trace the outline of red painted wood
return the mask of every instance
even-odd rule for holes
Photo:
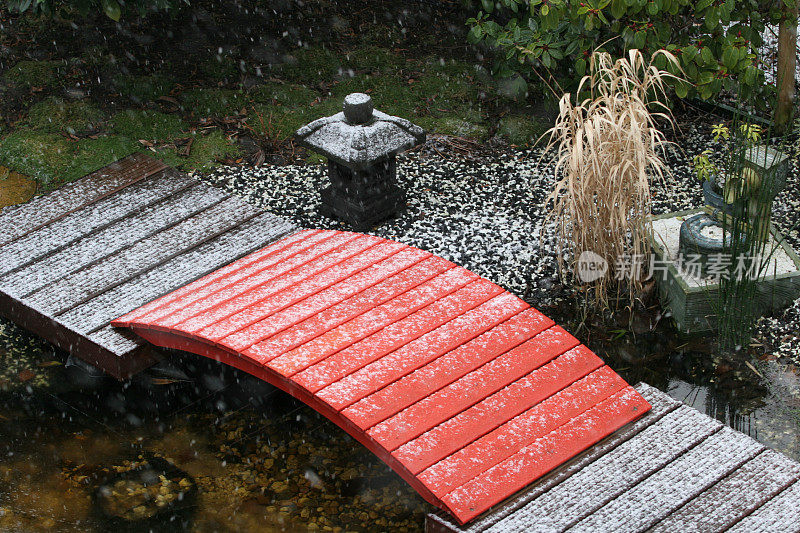
[[[432,393],[446,386],[553,325],[553,321],[532,308],[529,308],[453,351],[444,355],[406,376],[345,409],[343,413],[363,430],[368,429]]]
[[[496,427],[601,366],[603,362],[585,347],[580,346],[520,379],[397,449],[392,455],[411,471],[417,473],[435,463],[492,430]]]
[[[485,280],[476,280],[465,287],[429,305],[382,329],[373,335],[312,366],[293,376],[294,381],[309,390],[315,392],[346,376],[350,375],[370,363],[384,356],[487,301],[503,289]],[[320,397],[328,399],[326,395],[320,393]]]
[[[128,326],[153,344],[194,352],[246,371],[292,394],[340,426],[386,462],[429,502],[451,512],[462,524],[645,411],[650,407],[598,358],[550,320],[499,287],[426,252],[373,237],[341,232],[308,231],[292,235],[147,305],[113,323]]]
[[[518,347],[497,358],[459,380],[426,398],[422,399],[396,415],[380,423],[368,431],[371,437],[380,442],[389,449],[394,449],[456,415],[477,402],[484,399],[503,387],[510,384],[577,345],[578,341],[558,326],[554,326]]]
[[[404,293],[421,285],[448,270],[454,269],[452,263],[437,257],[432,257],[342,302],[295,325],[289,330],[271,335],[269,333],[269,322],[253,324],[253,337],[259,339],[254,345],[241,350],[242,354],[265,363],[323,334]],[[265,328],[264,337],[260,337],[256,332],[261,328]]]
[[[441,497],[552,431],[624,388],[628,385],[606,365],[553,395],[489,433],[421,472],[418,476],[435,494]]]
[[[169,313],[169,308],[174,304],[179,305],[180,299],[189,297],[189,301],[193,301],[195,293],[201,297],[211,293],[202,290],[213,282],[253,264],[265,260],[289,246],[297,246],[299,250],[312,245],[315,238],[332,236],[333,232],[321,232],[317,230],[303,230],[287,236],[264,248],[256,251],[179,289],[154,300],[115,320],[112,324],[119,327],[129,327],[133,321],[142,322],[157,318]],[[282,260],[286,258],[282,254],[277,260]],[[163,313],[157,312],[163,309],[168,309]],[[270,261],[267,266],[274,264]]]
[[[501,463],[484,472],[445,496],[442,501],[453,514],[463,523],[474,518],[554,468],[602,439],[617,429],[637,418],[649,410],[650,406],[632,387],[627,387],[614,395],[513,455]]]
[[[267,363],[268,367],[286,376],[292,375],[355,343],[461,288],[468,283],[477,279],[476,275],[459,268],[454,268],[431,280],[381,305],[376,307],[329,331],[320,333],[318,337]]]

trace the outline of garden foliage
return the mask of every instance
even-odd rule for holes
[[[69,15],[76,12],[83,17],[95,12],[101,12],[115,21],[119,21],[125,11],[131,10],[141,15],[150,10],[166,10],[178,7],[181,4],[188,4],[189,0],[6,0],[6,5],[11,12],[22,13],[27,12],[52,16],[57,12],[63,15]]]
[[[628,49],[638,49],[647,55],[664,48],[677,57],[686,81],[671,80],[677,96],[697,95],[707,100],[724,88],[733,90],[738,81],[738,93],[745,98],[768,95],[763,88],[764,77],[756,52],[761,43],[765,24],[779,21],[782,3],[794,5],[797,0],[779,0],[775,2],[761,2],[754,0],[501,0],[482,0],[483,10],[469,20],[471,42],[483,42],[500,50],[495,70],[502,77],[517,72],[529,78],[534,72],[543,78],[565,79],[575,83],[585,74],[591,52],[596,48],[621,58]],[[680,73],[661,56],[656,63],[657,67],[670,69],[674,75]]]

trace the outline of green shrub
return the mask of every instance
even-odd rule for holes
[[[111,122],[114,132],[133,140],[166,141],[180,137],[188,130],[188,126],[180,117],[149,110],[125,110],[113,116]]]
[[[55,86],[59,84],[63,81],[66,65],[64,61],[55,61],[21,61],[6,71],[3,77],[6,82],[21,87],[46,87]]]
[[[51,97],[32,106],[28,114],[27,121],[31,128],[41,131],[54,132],[66,131],[73,134],[85,133],[97,129],[103,119],[103,112],[85,101],[65,102],[57,98]]]
[[[777,12],[753,1],[743,2],[715,0],[503,0],[496,4],[490,0],[482,0],[483,11],[467,22],[471,27],[468,38],[472,43],[483,42],[496,48],[499,53],[494,72],[503,79],[516,71],[534,78],[533,69],[547,79],[551,73],[558,78],[575,82],[586,72],[589,55],[596,46],[620,58],[626,49],[640,49],[647,56],[660,49],[667,49],[678,57],[689,83],[674,81],[675,91],[679,97],[696,94],[705,99],[717,94],[722,88],[733,89],[737,80],[745,99],[762,93],[763,74],[754,51],[761,45],[765,22],[776,20]],[[668,68],[667,62],[660,59],[657,68]],[[677,68],[669,67],[676,75]]]
[[[143,16],[148,10],[165,10],[178,8],[183,4],[189,4],[189,0],[81,0],[77,1],[69,0],[6,0],[5,3],[9,11],[17,13],[31,12],[29,13],[51,16],[57,11],[62,18],[74,13],[86,17],[95,12],[102,13],[114,21],[119,21],[124,13],[131,12]]]

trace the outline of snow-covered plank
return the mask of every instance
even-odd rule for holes
[[[488,281],[479,279],[451,294],[436,301],[343,350],[293,376],[293,381],[310,391],[315,392],[353,374],[369,364],[428,333],[432,330],[479,306],[501,292],[500,288]],[[317,395],[327,401],[330,396],[330,389]]]
[[[787,488],[729,529],[730,533],[772,533],[776,532],[787,533],[795,533],[800,532],[800,480]]]
[[[123,357],[145,344],[143,340],[129,330],[107,326],[104,327],[88,335],[89,340],[110,351]]]
[[[308,367],[401,320],[419,310],[475,281],[479,276],[459,267],[455,267],[379,305],[375,306],[334,328],[324,332],[286,353],[268,361],[267,367],[285,376],[290,376]],[[251,350],[245,350],[247,355]]]
[[[612,396],[545,436],[446,495],[441,501],[463,522],[467,522],[548,472],[560,464],[594,444],[628,422],[645,413],[649,406],[631,386]]]
[[[636,485],[723,427],[721,423],[686,406],[682,406],[668,414],[630,439],[597,459],[539,496],[514,513],[497,522],[489,531],[498,532],[523,532],[532,527],[542,531],[563,531],[598,509],[628,489]]]
[[[0,274],[5,274],[67,247],[75,241],[93,232],[104,228],[118,220],[138,212],[144,208],[196,183],[186,175],[176,173],[167,177],[165,171],[158,175],[134,184],[115,194],[88,205],[0,247]]]
[[[497,464],[623,389],[627,387],[627,383],[607,366],[603,366],[549,397],[480,438],[421,472],[418,477],[435,495],[442,497]]]
[[[322,240],[329,238],[335,233],[316,230],[301,230],[290,233],[271,244],[223,267],[158,299],[154,300],[113,321],[118,326],[127,326],[133,321],[153,321],[173,312],[173,308],[180,308],[217,291],[218,287],[217,282],[224,278],[234,282],[252,272],[271,266],[288,258]]]
[[[577,532],[616,532],[622,529],[641,531],[651,527],[764,450],[764,446],[747,436],[727,427],[723,427],[696,446],[634,486],[625,491],[573,526],[571,530]]]
[[[368,434],[389,449],[394,449],[447,420],[566,352],[577,345],[579,341],[555,325],[520,346],[506,353],[435,393],[420,400],[399,413],[369,429]],[[548,391],[542,391],[543,397],[553,393],[572,382],[564,383],[558,389],[554,386],[559,380],[547,380],[552,388]],[[593,364],[600,364],[599,360],[592,354],[589,358]],[[498,424],[504,422],[498,418]],[[516,400],[515,405],[522,403]]]
[[[0,286],[14,294],[25,297],[49,284],[77,271],[88,267],[98,260],[113,254],[204,210],[227,197],[222,191],[204,184],[198,184],[142,211],[137,215],[119,220],[106,228],[80,239],[61,250],[0,278]]]
[[[272,334],[272,324],[270,320],[253,324],[254,336],[259,339],[253,346],[243,349],[242,354],[264,363],[300,346],[375,308],[404,293],[422,285],[446,271],[455,269],[453,264],[441,258],[431,256],[375,285],[367,288],[337,304],[297,323],[290,329]],[[302,369],[298,360],[294,360],[295,368]],[[290,372],[288,365],[282,371]]]
[[[24,204],[3,209],[0,213],[0,247],[22,236],[94,202],[98,201],[132,184],[166,168],[163,163],[143,154],[134,154],[99,170],[79,180],[61,187],[45,195],[36,197]]]
[[[257,264],[245,270],[246,275],[240,278],[241,272],[229,277],[234,279],[230,284],[227,277],[219,280],[208,287],[213,291],[205,297],[182,307],[175,304],[169,306],[169,312],[156,320],[147,320],[151,327],[164,330],[174,328],[190,333],[196,333],[246,308],[275,293],[285,289],[330,266],[375,245],[377,238],[361,239],[356,235],[344,233],[335,233],[328,238],[264,269],[259,269]]]
[[[28,296],[28,300],[55,316],[65,313],[111,288],[181,253],[253,216],[258,211],[251,207],[240,209],[241,202],[234,198],[229,198],[212,206],[198,214],[136,243],[95,263],[88,268],[76,272]]]
[[[235,333],[225,337],[224,344],[238,350],[243,350],[264,339],[291,327],[389,278],[431,256],[428,252],[406,248],[361,270],[348,275],[343,281],[335,283],[271,316],[261,319]]]
[[[679,531],[688,533],[725,530],[763,505],[790,485],[800,479],[800,464],[777,452],[770,450],[766,450],[740,467],[731,474],[667,517],[651,529],[651,533],[667,533]]]
[[[516,494],[507,501],[493,507],[491,511],[464,525],[457,524],[452,517],[439,512],[428,514],[426,527],[431,531],[462,533],[475,533],[487,531],[494,525],[504,521],[502,527],[497,527],[496,532],[510,531],[525,532],[533,530],[540,514],[534,510],[528,511],[528,505],[539,497],[601,458],[641,435],[644,430],[652,426],[667,415],[680,408],[682,404],[655,388],[640,382],[635,388],[652,407],[645,415],[625,426],[597,444],[578,455],[572,460],[559,466],[546,476],[538,480]],[[713,431],[722,425],[718,423]],[[642,446],[646,447],[647,443],[643,441]]]
[[[357,402],[343,411],[343,415],[360,427],[365,430],[398,413],[428,395],[438,391],[504,354],[553,325],[553,321],[532,308],[528,308],[469,342],[435,360],[397,381]]]
[[[223,232],[190,249],[184,250],[147,271],[137,271],[136,276],[63,314],[58,319],[81,331],[91,332],[109,323],[112,319],[122,315],[153,299],[178,288],[266,244],[293,229],[292,225],[266,213],[254,217],[232,217],[230,213]],[[237,210],[244,211],[240,201]]]

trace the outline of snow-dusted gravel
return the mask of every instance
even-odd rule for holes
[[[540,161],[541,150],[537,148],[525,151],[506,151],[479,163],[456,156],[448,160],[438,155],[404,154],[399,157],[398,178],[408,197],[408,209],[401,215],[378,226],[369,233],[425,249],[474,271],[520,296],[528,292],[541,302],[546,302],[557,275],[553,233],[544,203],[553,183],[553,166],[549,158]],[[266,166],[258,168],[224,167],[203,178],[241,196],[253,203],[308,228],[347,229],[344,224],[318,215],[319,189],[327,184],[324,166]],[[703,202],[699,183],[694,174],[691,158],[711,145],[710,122],[685,122],[676,137],[678,148],[669,154],[668,161],[673,176],[653,188],[655,214],[701,207]],[[800,362],[800,304],[800,300],[782,317],[765,320],[760,330],[766,339],[780,347],[780,354]],[[800,189],[797,182],[797,154],[793,159],[794,170],[785,191],[776,201],[775,222],[795,248],[800,250],[797,228],[791,228],[800,209]],[[719,145],[716,149],[721,157],[723,147]]]

